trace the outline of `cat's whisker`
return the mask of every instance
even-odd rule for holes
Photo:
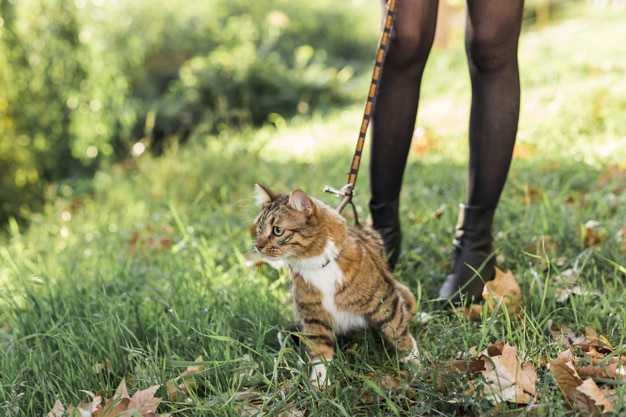
[[[258,209],[257,205],[255,203],[255,199],[251,198],[244,198],[237,201],[233,204],[235,207],[250,210]]]
[[[266,264],[275,269],[280,270],[286,267],[287,264],[284,256],[280,256],[275,258],[269,258],[258,252],[255,248],[251,248],[247,245],[239,249],[241,250],[238,253],[243,255],[244,261],[246,267],[251,268],[262,264]]]

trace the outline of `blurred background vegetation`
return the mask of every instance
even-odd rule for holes
[[[157,155],[173,143],[182,143],[198,135],[216,135],[229,129],[243,129],[270,123],[278,123],[297,114],[319,112],[364,99],[357,80],[369,76],[378,36],[379,8],[374,0],[330,1],[276,0],[272,1],[226,0],[191,2],[180,0],[0,0],[0,229],[12,218],[22,222],[41,209],[45,199],[89,190],[89,179],[101,165],[130,160],[147,150]],[[526,15],[539,21],[548,16],[553,0],[528,0]],[[444,3],[453,10],[463,7],[459,0]]]

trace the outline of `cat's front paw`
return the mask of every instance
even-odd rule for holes
[[[310,381],[313,386],[317,389],[321,389],[326,388],[331,386],[331,383],[328,377],[326,365],[324,363],[318,362],[312,366]]]
[[[414,365],[418,367],[421,363],[419,359],[419,351],[416,349],[412,349],[403,359],[402,357],[401,362],[405,363],[409,363]]]

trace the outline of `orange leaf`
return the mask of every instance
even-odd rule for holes
[[[129,398],[114,397],[109,399],[105,399],[105,404],[104,409],[102,409],[93,414],[93,417],[109,417],[120,416],[124,411],[128,410],[128,406],[130,401]]]
[[[471,305],[469,308],[459,308],[456,310],[463,313],[472,320],[480,320],[485,308],[487,313],[491,313],[498,307],[504,307],[510,316],[518,314],[520,310],[521,290],[514,275],[509,270],[505,273],[496,267],[496,275],[494,279],[486,283],[483,292],[484,303]]]

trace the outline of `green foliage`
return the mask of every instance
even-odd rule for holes
[[[363,101],[359,75],[369,75],[379,32],[379,6],[367,0],[333,1],[279,0],[275,1],[217,0],[206,2],[165,1],[57,0],[5,0],[0,3],[0,149],[0,226],[13,217],[24,220],[41,208],[46,187],[50,182],[89,176],[104,162],[119,161],[147,147],[157,154],[174,142],[235,127],[257,126],[332,108],[356,100]],[[132,149],[139,140],[142,147]]]
[[[2,27],[0,50],[3,61],[0,71],[0,108],[1,114],[0,133],[2,140],[0,147],[0,176],[2,180],[2,208],[0,222],[5,222],[8,216],[27,215],[33,200],[37,202],[41,187],[38,180],[47,175],[56,176],[67,175],[71,169],[68,159],[70,149],[67,142],[71,126],[69,111],[65,103],[69,96],[78,90],[85,73],[82,63],[79,59],[69,61],[62,58],[68,55],[80,54],[76,16],[62,7],[51,7],[50,2],[33,3],[19,11],[11,2],[1,2]],[[22,16],[32,13],[36,15],[49,14],[49,20],[28,22]]]
[[[193,133],[217,132],[225,128],[262,124],[271,119],[319,110],[344,103],[351,98],[348,82],[355,71],[372,60],[377,36],[376,8],[357,8],[363,1],[357,0],[337,5],[328,0],[312,4],[303,1],[255,2],[218,0],[213,2],[153,1],[126,2],[73,0],[25,0],[20,2],[3,1],[0,6],[0,134],[0,178],[0,225],[10,217],[25,218],[41,207],[43,190],[49,181],[89,175],[104,161],[116,161],[129,156],[135,143],[140,140],[158,152],[171,141],[182,141]]]

